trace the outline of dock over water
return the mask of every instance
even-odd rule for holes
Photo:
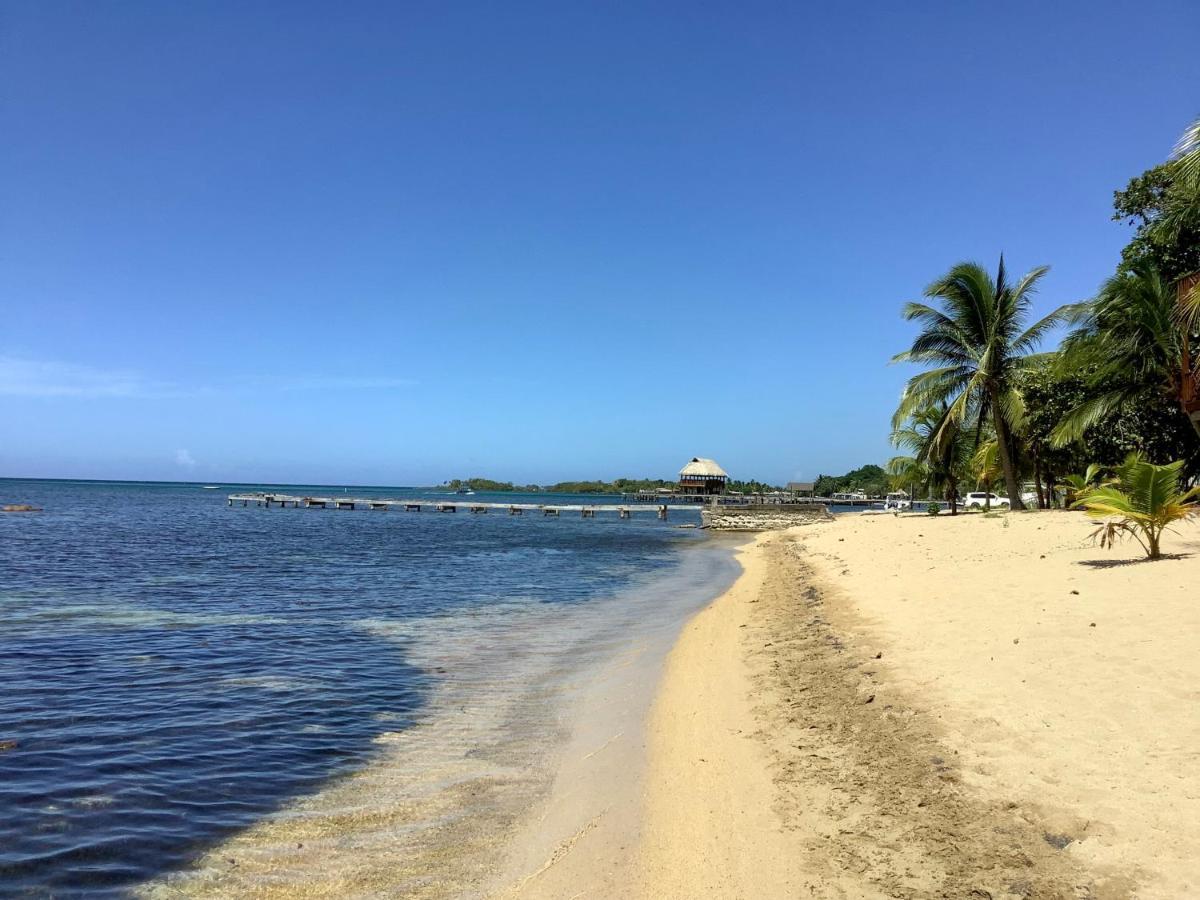
[[[702,506],[696,504],[634,503],[608,504],[546,504],[418,498],[414,499],[365,498],[349,496],[304,496],[276,493],[255,492],[230,494],[227,498],[228,507],[241,506],[348,510],[370,510],[380,512],[487,514],[493,512],[515,516],[531,515],[556,518],[566,514],[595,519],[599,515],[614,515],[619,519],[629,520],[635,515],[656,515],[659,520],[668,521],[670,511],[700,512],[702,527],[725,531],[758,531],[789,527],[828,519],[831,515],[825,503],[812,501],[781,503],[721,503],[713,501]]]
[[[522,515],[526,514],[556,517],[564,513],[574,513],[584,518],[594,518],[598,513],[615,514],[618,518],[627,519],[636,514],[657,514],[659,519],[666,520],[670,511],[696,511],[696,505],[648,504],[631,503],[617,504],[550,504],[475,502],[467,500],[452,500],[363,498],[348,496],[306,496],[256,492],[231,494],[227,498],[228,506],[256,507],[304,508],[387,511],[485,514],[495,511],[510,515]]]

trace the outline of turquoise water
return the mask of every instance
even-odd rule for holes
[[[637,614],[621,598],[652,583],[674,585],[707,544],[704,532],[671,527],[699,514],[673,514],[673,521],[485,516],[227,508],[222,490],[190,485],[0,480],[0,503],[35,503],[44,512],[0,515],[0,680],[0,892],[19,895],[114,894],[188,864],[215,843],[372,759],[379,734],[402,732],[428,714],[429,699],[454,680],[488,704],[486,683],[461,679],[463,642],[476,641],[492,660],[488,678],[516,691],[530,657],[569,653],[619,614],[636,628]],[[687,584],[689,599],[658,614],[682,615],[718,589],[708,582],[732,579],[734,568],[725,551]],[[506,623],[519,635],[543,622],[543,641],[522,648],[520,667],[505,651]],[[353,488],[353,496],[414,496],[410,490]],[[294,493],[339,493],[341,488],[293,486]],[[522,496],[531,502],[576,502],[582,498]],[[477,494],[480,501],[509,497]],[[444,643],[446,665],[437,664]]]

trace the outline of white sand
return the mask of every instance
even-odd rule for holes
[[[1013,798],[1040,810],[1051,831],[1075,837],[1066,852],[1089,867],[1122,871],[1139,883],[1135,895],[1146,898],[1200,897],[1200,525],[1189,523],[1164,542],[1164,551],[1187,556],[1146,563],[1132,541],[1113,551],[1100,550],[1087,540],[1093,524],[1078,513],[1050,512],[985,517],[849,517],[799,535],[824,577],[847,596],[864,622],[852,637],[886,646],[890,677],[880,692],[905,691],[938,714],[947,742],[959,751],[965,781],[982,793]]]
[[[1136,544],[1106,552],[1088,543],[1091,524],[1079,514],[1050,512],[952,518],[857,516],[763,537],[743,556],[747,575],[689,626],[672,652],[653,714],[642,838],[629,894],[647,897],[1004,897],[1175,898],[1200,896],[1200,556],[1200,524],[1187,524],[1163,548],[1182,557],[1141,563]]]

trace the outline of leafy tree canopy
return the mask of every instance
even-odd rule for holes
[[[1170,281],[1200,270],[1200,188],[1195,181],[1180,178],[1178,163],[1163,163],[1132,179],[1125,188],[1114,192],[1114,220],[1126,222],[1135,227],[1135,235],[1122,252],[1121,270],[1128,270],[1140,262],[1150,262]]]
[[[834,493],[850,492],[860,490],[871,496],[887,494],[889,487],[889,478],[885,470],[878,465],[868,464],[840,476],[819,475],[814,484],[814,489],[817,496],[830,497]]]

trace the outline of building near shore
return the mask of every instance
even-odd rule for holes
[[[787,491],[792,494],[799,497],[810,497],[814,496],[815,490],[815,482],[789,482],[787,485]]]
[[[704,458],[694,457],[679,472],[679,488],[681,493],[699,495],[720,495],[726,492],[728,476],[715,460]]]

